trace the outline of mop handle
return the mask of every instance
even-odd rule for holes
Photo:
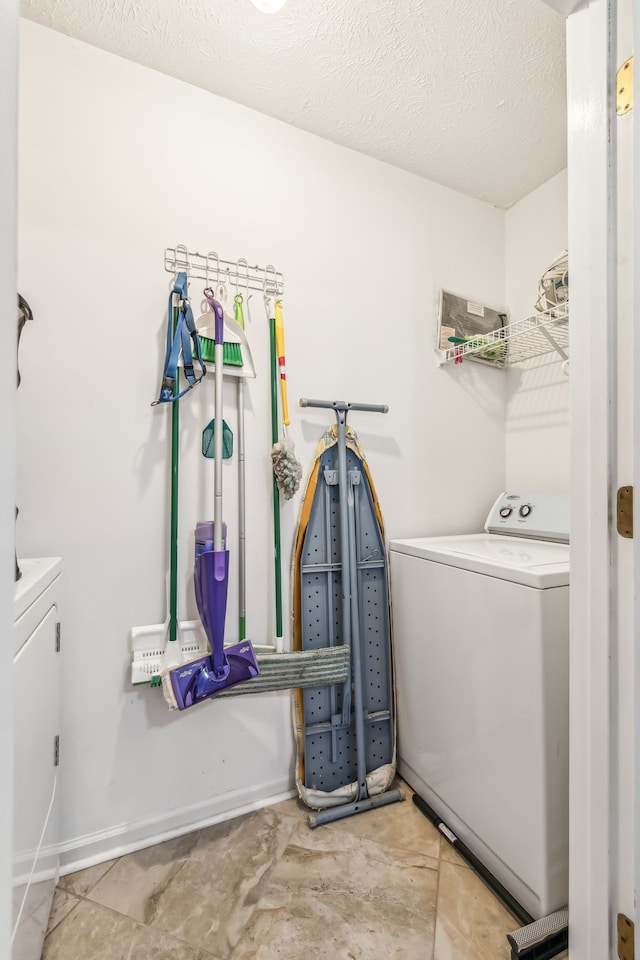
[[[387,413],[389,409],[388,405],[381,405],[340,401],[329,401],[301,398],[299,402],[301,407],[310,407],[332,409],[339,411],[347,411],[351,410],[368,412],[383,413]]]
[[[273,494],[274,548],[275,607],[276,647],[277,652],[281,652],[283,641],[281,550],[280,505],[280,496],[276,478],[274,473],[272,477]],[[278,443],[278,427],[277,378],[277,354],[275,317],[269,317],[270,342],[271,398],[272,444]]]
[[[223,448],[223,425],[222,412],[223,390],[224,338],[224,320],[223,309],[220,303],[214,300],[213,305],[215,313],[215,345],[214,354],[215,360],[214,455],[214,553],[223,551],[222,516],[222,470]]]
[[[176,641],[178,636],[177,613],[178,567],[178,517],[179,501],[178,497],[179,471],[179,445],[180,441],[179,426],[179,402],[173,402],[171,412],[171,450],[170,509],[170,564],[169,587],[169,641]],[[170,298],[170,308],[172,312],[172,326],[174,337],[178,321],[178,308],[172,305],[173,294]],[[180,373],[177,367],[172,393],[173,397],[177,399],[180,391]]]
[[[289,426],[290,422],[288,408],[285,353],[284,332],[282,309],[282,302],[279,300],[275,300],[275,328],[277,351],[278,368],[280,379],[283,420],[284,426]]]

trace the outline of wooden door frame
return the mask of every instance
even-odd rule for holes
[[[567,62],[571,347],[571,383],[570,387],[572,484],[571,560],[570,721],[570,956],[580,960],[598,960],[615,956],[615,897],[618,863],[613,827],[616,816],[613,764],[617,746],[612,689],[615,651],[616,596],[615,581],[615,453],[617,414],[615,368],[616,348],[616,229],[614,92],[615,0],[584,0],[567,19]]]

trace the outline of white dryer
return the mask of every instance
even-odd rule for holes
[[[60,669],[60,619],[59,602],[62,564],[60,558],[37,558],[18,561],[22,576],[15,584],[14,677],[14,804],[13,827],[13,919],[12,960],[39,960],[59,870],[59,793]]]
[[[483,534],[397,540],[390,542],[393,629],[397,692],[399,773],[522,907],[535,919],[546,915],[568,903],[569,529],[569,497],[501,493],[491,510]]]

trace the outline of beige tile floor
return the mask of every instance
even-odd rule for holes
[[[42,960],[268,960],[500,960],[511,957],[505,934],[520,926],[411,802],[411,789],[402,784],[407,800],[312,830],[306,825],[307,810],[294,799],[62,878],[56,892]]]

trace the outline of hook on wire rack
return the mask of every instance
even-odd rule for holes
[[[210,273],[214,272],[212,267],[210,271],[210,263],[215,260],[216,282],[217,285],[220,270],[219,263],[219,257],[216,251],[209,251],[205,256],[205,263],[204,267],[205,277],[204,276],[205,285],[203,293],[205,298],[202,302],[203,313],[206,313],[210,308],[210,304],[206,294],[208,290],[212,296],[214,292],[211,287],[211,278]]]
[[[207,286],[210,287],[209,269],[209,265],[210,261],[215,259],[216,271],[216,286],[219,281],[220,271],[220,259],[218,254],[214,251],[209,251],[206,255],[206,276]]]
[[[177,244],[175,248],[175,258],[174,271],[175,275],[182,271],[186,273],[187,277],[187,282],[189,281],[190,273],[190,268],[189,253],[186,246],[182,244]],[[184,253],[184,262],[180,263],[178,259],[178,253]]]
[[[238,288],[240,281],[240,270],[241,264],[245,269],[244,300],[246,304],[247,321],[251,322],[250,311],[250,307],[249,302],[253,295],[249,293],[249,264],[245,258],[239,258],[236,263],[236,296],[238,296]]]
[[[279,288],[275,267],[271,264],[267,264],[264,269],[263,296],[265,302],[265,306],[268,313],[271,307],[271,300],[273,300],[278,296]],[[268,275],[273,274],[272,278]]]

